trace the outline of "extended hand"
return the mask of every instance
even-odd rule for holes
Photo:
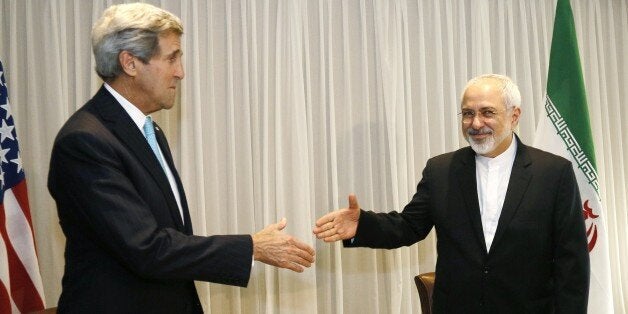
[[[308,245],[287,234],[281,232],[285,227],[287,223],[284,217],[279,223],[269,225],[262,230],[252,236],[254,249],[254,259],[263,263],[282,268],[286,268],[298,272],[302,272],[304,267],[310,267],[314,260],[314,249]]]
[[[317,238],[322,239],[326,242],[334,242],[334,241],[350,239],[354,237],[356,233],[360,214],[360,208],[355,195],[351,194],[348,197],[350,207],[337,210],[327,214],[320,218],[316,222],[316,226],[313,231]]]

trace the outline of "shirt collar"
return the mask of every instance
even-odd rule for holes
[[[106,83],[104,83],[104,87],[107,89],[123,108],[127,113],[143,134],[144,134],[143,126],[144,126],[147,116],[143,114],[143,112],[125,98],[109,85]]]

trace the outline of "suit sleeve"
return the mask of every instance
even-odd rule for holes
[[[570,162],[563,169],[557,197],[556,208],[554,220],[554,269],[556,304],[557,313],[586,313],[588,300],[589,287],[590,265],[585,227],[580,195],[576,179]]]
[[[343,241],[344,246],[349,247],[359,247],[382,248],[391,249],[403,246],[409,246],[425,238],[429,233],[433,226],[433,222],[430,213],[429,175],[430,163],[429,160],[423,172],[423,177],[417,186],[417,190],[412,199],[404,208],[402,212],[393,211],[386,213],[377,213],[370,211],[363,211],[361,212],[356,235],[353,241]]]
[[[173,228],[160,227],[149,206],[128,175],[128,164],[123,163],[118,152],[107,141],[92,133],[74,132],[58,138],[52,153],[48,186],[58,205],[60,222],[66,235],[71,250],[91,254],[104,251],[130,270],[144,278],[158,280],[200,280],[232,285],[246,286],[249,279],[253,251],[251,235],[213,236],[209,237],[186,235]]]

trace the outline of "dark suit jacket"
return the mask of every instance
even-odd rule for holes
[[[101,87],[97,94],[68,120],[58,134],[53,147],[47,187],[56,202],[61,226],[66,237],[65,268],[58,308],[59,313],[192,313],[203,312],[192,280],[199,280],[241,286],[247,286],[251,268],[252,242],[250,235],[219,236],[202,237],[192,235],[192,228],[184,191],[163,133],[157,128],[157,139],[165,158],[176,180],[181,198],[185,223],[182,219],[166,175],[141,132],[121,106],[105,88]]]
[[[571,163],[565,159],[522,144],[517,137],[518,147],[502,211],[492,246],[487,252],[482,228],[476,183],[475,152],[469,147],[433,158],[428,161],[414,196],[403,212],[377,213],[362,211],[354,243],[345,242],[345,246],[364,246],[378,248],[393,248],[410,245],[425,238],[433,226],[436,230],[438,255],[433,300],[433,312],[441,313],[586,313],[589,282],[589,259],[580,196]]]

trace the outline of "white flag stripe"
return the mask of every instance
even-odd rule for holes
[[[4,204],[6,216],[6,221],[12,222],[7,225],[7,233],[19,259],[24,266],[39,295],[43,297],[43,287],[40,275],[37,257],[35,249],[33,245],[34,242],[32,229],[11,189],[5,191],[4,198]]]
[[[19,313],[19,310],[13,300],[11,296],[11,288],[10,275],[8,263],[0,263],[0,281],[4,285],[6,290],[9,295],[9,300],[11,307],[11,313]],[[0,261],[8,261],[8,254],[4,240],[0,235]]]
[[[8,261],[8,256],[6,246],[4,240],[2,236],[0,236],[0,262],[0,276],[0,282],[2,282],[7,290],[7,292],[10,296],[10,280]]]
[[[582,203],[589,199],[589,204],[595,214],[599,214],[599,218],[593,227],[597,229],[597,240],[593,251],[589,253],[591,268],[589,300],[588,308],[590,313],[613,313],[613,307],[612,298],[608,297],[612,295],[610,284],[610,269],[603,265],[609,265],[609,252],[606,227],[604,220],[606,213],[602,206],[599,196],[594,187],[589,181],[583,170],[579,168],[577,163],[573,156],[567,148],[564,140],[557,132],[556,128],[548,117],[543,117],[538,123],[534,141],[536,147],[550,152],[563,157],[571,161],[572,163],[580,192]],[[585,222],[587,230],[593,225],[592,219],[587,219]],[[592,233],[588,238],[589,243],[591,241]]]

